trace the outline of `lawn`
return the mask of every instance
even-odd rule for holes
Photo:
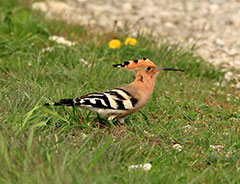
[[[109,49],[108,42],[115,37],[123,42],[128,35],[122,31],[114,33],[98,33],[78,25],[69,25],[63,22],[46,20],[36,12],[31,12],[25,4],[12,1],[0,3],[0,142],[0,183],[174,183],[240,183],[240,91],[231,87],[229,82],[225,82],[223,78],[224,73],[208,64],[202,59],[194,54],[194,48],[181,48],[181,45],[172,45],[153,38],[149,35],[136,35],[137,45],[133,46],[123,45],[117,49]],[[121,63],[126,60],[139,59],[147,57],[160,66],[185,69],[185,72],[162,72],[158,75],[154,92],[149,102],[138,112],[128,117],[125,125],[99,127],[99,118],[96,113],[84,110],[61,107],[43,107],[42,104],[52,101],[57,101],[62,98],[73,98],[90,92],[107,90],[124,85],[134,80],[134,73],[112,67],[112,64]],[[61,36],[77,44],[71,46],[56,43],[48,38],[53,35]],[[152,163],[152,168],[148,171],[129,169],[130,165]]]

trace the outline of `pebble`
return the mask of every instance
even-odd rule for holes
[[[218,149],[223,149],[225,147],[222,145],[210,145],[210,148],[220,150]]]
[[[152,167],[153,166],[149,163],[144,164],[132,165],[131,164],[128,168],[130,169],[128,170],[137,169],[141,169],[145,171],[149,171]]]
[[[171,147],[173,147],[173,149],[175,149],[180,152],[182,150],[182,146],[179,144],[175,144]]]
[[[48,8],[46,3],[42,2],[34,2],[36,3],[32,4],[31,8],[34,10],[45,12],[47,12]]]
[[[74,42],[69,41],[64,38],[65,37],[61,37],[54,35],[52,36],[51,37],[50,35],[49,40],[54,41],[59,44],[67,45],[68,46],[73,46],[77,44]]]

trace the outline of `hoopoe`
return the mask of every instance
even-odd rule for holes
[[[146,58],[138,60],[126,61],[121,64],[115,64],[112,66],[123,68],[129,70],[135,71],[135,80],[131,83],[125,86],[104,92],[97,92],[91,93],[72,99],[62,99],[58,102],[48,103],[44,105],[48,106],[50,105],[59,106],[63,105],[72,106],[76,106],[85,109],[97,112],[101,115],[107,117],[110,122],[116,118],[123,125],[125,117],[137,111],[144,106],[151,96],[153,92],[156,78],[158,72],[162,70],[179,71],[183,72],[184,70],[180,69],[166,68],[157,67],[153,62]]]

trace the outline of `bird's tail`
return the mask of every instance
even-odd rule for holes
[[[58,102],[55,102],[45,103],[44,106],[63,106],[61,105],[70,106],[74,106],[74,99],[62,99]]]

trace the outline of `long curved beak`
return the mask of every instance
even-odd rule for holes
[[[157,67],[156,70],[158,71],[162,70],[171,71],[179,71],[184,72],[184,70],[182,69],[168,68]]]

